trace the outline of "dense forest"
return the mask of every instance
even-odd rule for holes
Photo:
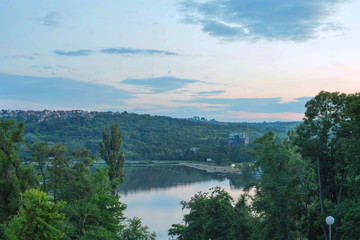
[[[30,119],[26,122],[25,129],[25,139],[27,143],[35,143],[40,141],[44,141],[52,143],[63,142],[69,150],[85,147],[93,153],[97,153],[101,139],[101,132],[105,127],[115,123],[119,125],[122,132],[123,146],[125,154],[127,160],[190,160],[205,161],[208,157],[218,161],[228,160],[230,162],[252,161],[252,158],[246,155],[249,146],[234,148],[228,148],[228,142],[229,134],[233,132],[248,133],[251,142],[258,137],[268,131],[272,131],[281,137],[285,137],[288,131],[294,129],[299,122],[249,123],[222,123],[199,122],[183,119],[178,119],[167,117],[144,115],[124,112],[115,114],[99,113],[92,119],[79,116],[67,119],[51,119],[47,121],[38,122],[37,119]],[[25,145],[20,152],[21,156],[25,151]],[[190,151],[191,148],[196,148],[197,152]],[[19,116],[17,120],[23,120]]]

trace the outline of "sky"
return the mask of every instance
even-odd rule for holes
[[[0,109],[40,110],[44,109],[57,110],[82,109],[86,110],[130,112],[180,118],[189,118],[197,116],[229,122],[258,121],[298,121],[304,117],[305,103],[321,91],[352,93],[359,92],[360,54],[360,1],[354,0],[133,0],[106,0],[102,1],[86,0],[26,0],[0,0]]]

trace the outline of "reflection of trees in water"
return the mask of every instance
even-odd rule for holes
[[[242,175],[238,176],[228,176],[227,178],[229,179],[230,185],[230,189],[240,189],[244,187],[249,183],[255,180],[254,176],[252,175]]]
[[[169,188],[173,186],[181,185],[185,185],[197,182],[205,182],[213,180],[224,181],[227,177],[230,181],[231,185],[230,187],[238,189],[245,185],[247,182],[243,177],[239,176],[235,176],[219,175],[215,173],[207,173],[207,172],[191,168],[184,166],[171,166],[155,166],[133,167],[125,167],[125,177],[123,183],[119,187],[121,192],[127,194],[128,192],[139,191],[161,188]]]

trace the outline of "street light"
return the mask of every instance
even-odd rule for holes
[[[329,225],[329,240],[331,240],[331,226],[334,222],[335,221],[333,217],[331,216],[327,216],[329,217],[325,217],[327,218],[325,219],[327,224]]]

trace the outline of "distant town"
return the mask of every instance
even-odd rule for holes
[[[0,118],[6,118],[4,117],[13,118],[20,118],[21,120],[30,121],[36,121],[40,122],[52,119],[58,118],[63,119],[67,119],[80,116],[88,118],[93,118],[97,114],[102,112],[93,111],[89,112],[90,111],[76,110],[43,110],[39,111],[29,110],[8,110],[3,109],[1,110],[0,111]]]
[[[67,119],[75,117],[84,117],[90,119],[94,117],[98,114],[120,114],[120,112],[106,111],[105,112],[101,111],[95,111],[73,110],[36,110],[38,111],[32,110],[18,110],[2,109],[0,112],[0,118],[19,118],[19,120],[34,122],[40,122],[49,120],[54,119]],[[202,122],[207,122],[212,123],[223,124],[225,123],[217,121],[214,119],[208,120],[203,117],[195,116],[187,120]],[[122,113],[127,113],[126,111]]]

